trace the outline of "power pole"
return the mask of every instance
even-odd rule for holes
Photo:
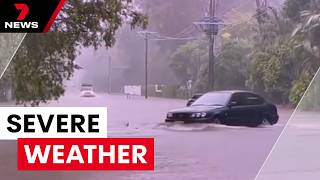
[[[214,66],[215,58],[214,52],[215,36],[218,34],[219,30],[219,26],[224,25],[223,21],[215,16],[216,6],[216,0],[210,0],[209,8],[209,12],[208,16],[204,17],[200,22],[194,22],[194,23],[199,29],[207,34],[209,41],[209,55],[208,74],[208,83],[207,90],[210,91],[215,89],[214,84],[215,76],[214,72],[215,68]]]
[[[145,99],[148,99],[148,52],[149,46],[148,48],[149,40],[149,35],[146,31],[145,36]]]
[[[112,69],[111,64],[111,56],[109,56],[108,59],[108,94],[111,94],[111,73]]]
[[[215,72],[214,69],[214,48],[215,38],[213,34],[209,34],[209,63],[208,80],[208,90],[214,90],[214,77],[215,79],[214,72]],[[216,4],[215,0],[210,0],[210,4],[209,13],[210,18],[213,19],[215,18],[215,12]]]
[[[139,34],[142,35],[142,36],[145,40],[145,99],[148,99],[148,62],[149,46],[149,39],[153,36],[157,34],[156,32],[146,31],[140,31]]]

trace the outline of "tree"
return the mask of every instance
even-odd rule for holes
[[[320,1],[316,0],[312,1],[310,0],[305,3],[304,9],[299,9],[300,16],[299,16],[296,27],[293,33],[293,37],[300,40],[303,48],[307,50],[313,57],[305,60],[305,68],[302,75],[300,79],[296,81],[295,85],[292,90],[290,96],[290,100],[296,104],[298,104],[302,96],[305,92],[320,65],[319,61],[320,55],[320,50],[319,52],[320,44]],[[306,94],[305,98],[301,105],[305,109],[314,109],[318,110],[320,106],[320,101],[317,94],[319,90],[318,88],[319,82],[318,78],[316,77],[314,82],[311,85],[309,90]],[[287,0],[287,4],[293,4],[294,0]],[[291,11],[286,10],[286,14]]]
[[[320,46],[320,2],[319,0],[315,0],[315,1],[310,2],[310,8],[300,12],[301,13],[300,18],[300,20],[293,34],[294,35],[299,37],[300,36],[311,43],[311,47],[317,47],[319,50]]]
[[[309,9],[310,7],[310,2],[313,0],[286,0],[284,4],[284,11],[285,17],[287,17],[293,21],[295,22],[299,22],[301,19],[301,12],[302,12]]]
[[[292,85],[292,82],[299,76],[299,72],[296,72],[296,67],[299,62],[296,56],[294,56],[293,47],[297,44],[289,39],[285,38],[275,42],[275,45],[266,49],[263,51],[259,51],[253,54],[253,63],[252,63],[250,79],[248,81],[248,85],[253,89],[260,92],[269,94],[269,97],[276,102],[284,104],[288,103],[288,99]]]
[[[306,14],[311,7],[311,1],[293,0],[287,0],[281,14],[273,9],[265,12],[270,15],[264,17],[264,21],[260,25],[260,31],[258,31],[253,51],[251,73],[248,84],[252,89],[262,93],[268,94],[268,96],[276,102],[286,104],[290,102],[290,104],[295,105],[299,102],[305,90],[319,67],[318,53],[315,47],[315,44],[320,42],[318,38],[314,36],[315,31],[305,25],[312,21],[306,19]]]
[[[251,61],[250,56],[252,47],[251,46],[252,43],[247,40],[241,39],[231,39],[224,42],[219,53],[216,58],[215,79],[215,86],[217,90],[240,89],[247,89],[246,82],[248,78],[249,74],[249,66]]]
[[[206,50],[207,44],[205,41],[201,40],[195,40],[180,46],[173,54],[171,58],[171,62],[170,66],[175,73],[180,82],[180,84],[184,84],[189,80],[197,81],[200,77],[201,69],[203,69],[204,61],[206,59],[208,59],[208,55]]]
[[[217,90],[219,89],[223,90],[228,89],[246,89],[246,81],[248,77],[248,66],[250,63],[250,59],[251,47],[249,42],[245,40],[241,39],[232,39],[223,42],[220,50],[217,54],[215,61],[216,65],[215,80],[215,86]],[[204,92],[207,83],[206,79],[208,68],[208,61],[207,42],[202,40],[196,40],[185,44],[178,48],[171,58],[171,67],[180,81],[181,86],[187,83],[185,82],[190,79],[195,83],[195,90],[198,92]]]
[[[28,34],[21,46],[10,68],[7,78],[13,83],[12,88],[18,104],[25,104],[29,102],[34,106],[39,105],[40,102],[45,102],[52,99],[58,99],[64,92],[63,82],[71,77],[75,69],[80,68],[74,62],[81,48],[92,46],[96,48],[103,46],[107,48],[112,46],[115,42],[115,34],[122,24],[126,23],[130,24],[132,28],[139,27],[146,27],[147,22],[147,18],[138,11],[131,0],[69,0],[65,5],[54,23],[50,33],[44,34]]]
[[[310,85],[308,90],[304,89],[303,92],[303,94],[305,94],[303,101],[301,101],[299,108],[303,110],[312,110],[319,111],[320,109],[320,101],[319,94],[320,80],[318,75],[316,78],[315,76],[313,83],[311,84]],[[302,85],[303,88],[307,86],[303,85]]]

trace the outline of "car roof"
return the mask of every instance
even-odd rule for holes
[[[226,90],[224,91],[212,91],[207,93],[227,93],[231,94],[238,93],[250,93],[257,94],[251,91],[239,90]]]

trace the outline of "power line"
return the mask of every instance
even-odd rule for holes
[[[267,11],[272,9],[272,7],[268,7],[262,12],[256,13],[252,16],[246,20],[238,23],[236,24],[231,24],[229,27],[234,28],[236,26],[246,23],[248,23],[253,20],[257,20],[257,18],[259,18],[261,16],[268,15],[269,11]],[[283,5],[281,5],[280,9],[286,7]],[[228,27],[225,28],[226,29],[222,29],[222,30],[226,30]]]
[[[194,26],[191,24],[189,25],[184,29],[180,32],[170,37],[180,37],[180,36],[188,34],[194,30]]]
[[[194,28],[194,26],[195,25],[189,25],[183,30],[179,33],[173,36],[171,36],[161,35],[160,33],[156,32],[152,32],[148,31],[149,36],[149,40],[160,41],[175,40],[179,40],[183,41],[188,40],[193,40],[198,39],[200,38],[195,36],[183,37],[176,37],[185,34],[189,31],[190,34]],[[247,23],[251,21],[260,16],[265,15],[269,12],[267,11],[265,11],[259,14],[256,14],[252,16],[246,20],[239,22],[235,24],[220,23],[220,25],[226,26],[224,28],[220,29],[220,33],[222,31],[228,30],[232,30],[233,28],[237,28],[237,26],[242,24]],[[138,33],[141,34],[141,32]],[[192,26],[193,28],[191,28]]]

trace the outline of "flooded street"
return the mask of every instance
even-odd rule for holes
[[[94,98],[82,98],[77,94],[67,94],[57,102],[52,102],[43,106],[108,106],[108,137],[151,137],[155,138],[155,172],[117,172],[95,172],[91,171],[85,172],[20,172],[16,171],[16,143],[13,141],[2,141],[0,145],[0,158],[6,163],[2,163],[0,170],[3,177],[10,177],[10,179],[40,179],[53,180],[57,179],[62,180],[76,179],[83,180],[91,179],[100,180],[110,179],[115,180],[138,180],[143,179],[148,180],[179,179],[190,180],[197,179],[246,180],[253,179],[269,152],[272,146],[282,129],[284,124],[291,114],[290,110],[280,110],[280,122],[274,126],[268,126],[256,128],[238,127],[231,127],[222,125],[208,124],[183,124],[179,123],[169,124],[163,123],[167,110],[185,106],[186,100],[151,98],[147,100],[141,97],[132,97],[128,100],[125,96],[119,95],[99,95]]]
[[[125,96],[119,95],[99,95],[94,98],[80,98],[78,94],[68,94],[57,102],[53,102],[45,106],[108,106],[108,137],[155,137],[155,172],[100,172],[51,172],[47,173],[35,172],[20,172],[16,171],[16,161],[15,142],[1,142],[1,145],[6,147],[1,149],[0,155],[2,159],[10,157],[6,166],[2,165],[0,169],[1,173],[6,175],[12,179],[44,179],[51,180],[55,179],[66,180],[72,178],[82,180],[88,179],[103,180],[107,179],[118,180],[138,180],[142,179],[146,180],[181,179],[188,180],[199,179],[204,180],[208,179],[235,180],[246,180],[253,179],[262,164],[283,127],[291,112],[287,110],[280,110],[280,121],[278,125],[255,128],[239,127],[230,127],[222,125],[206,124],[183,124],[179,123],[169,124],[164,123],[164,119],[167,111],[174,108],[185,106],[186,100],[154,98],[146,100],[141,97],[132,97],[128,100]]]

